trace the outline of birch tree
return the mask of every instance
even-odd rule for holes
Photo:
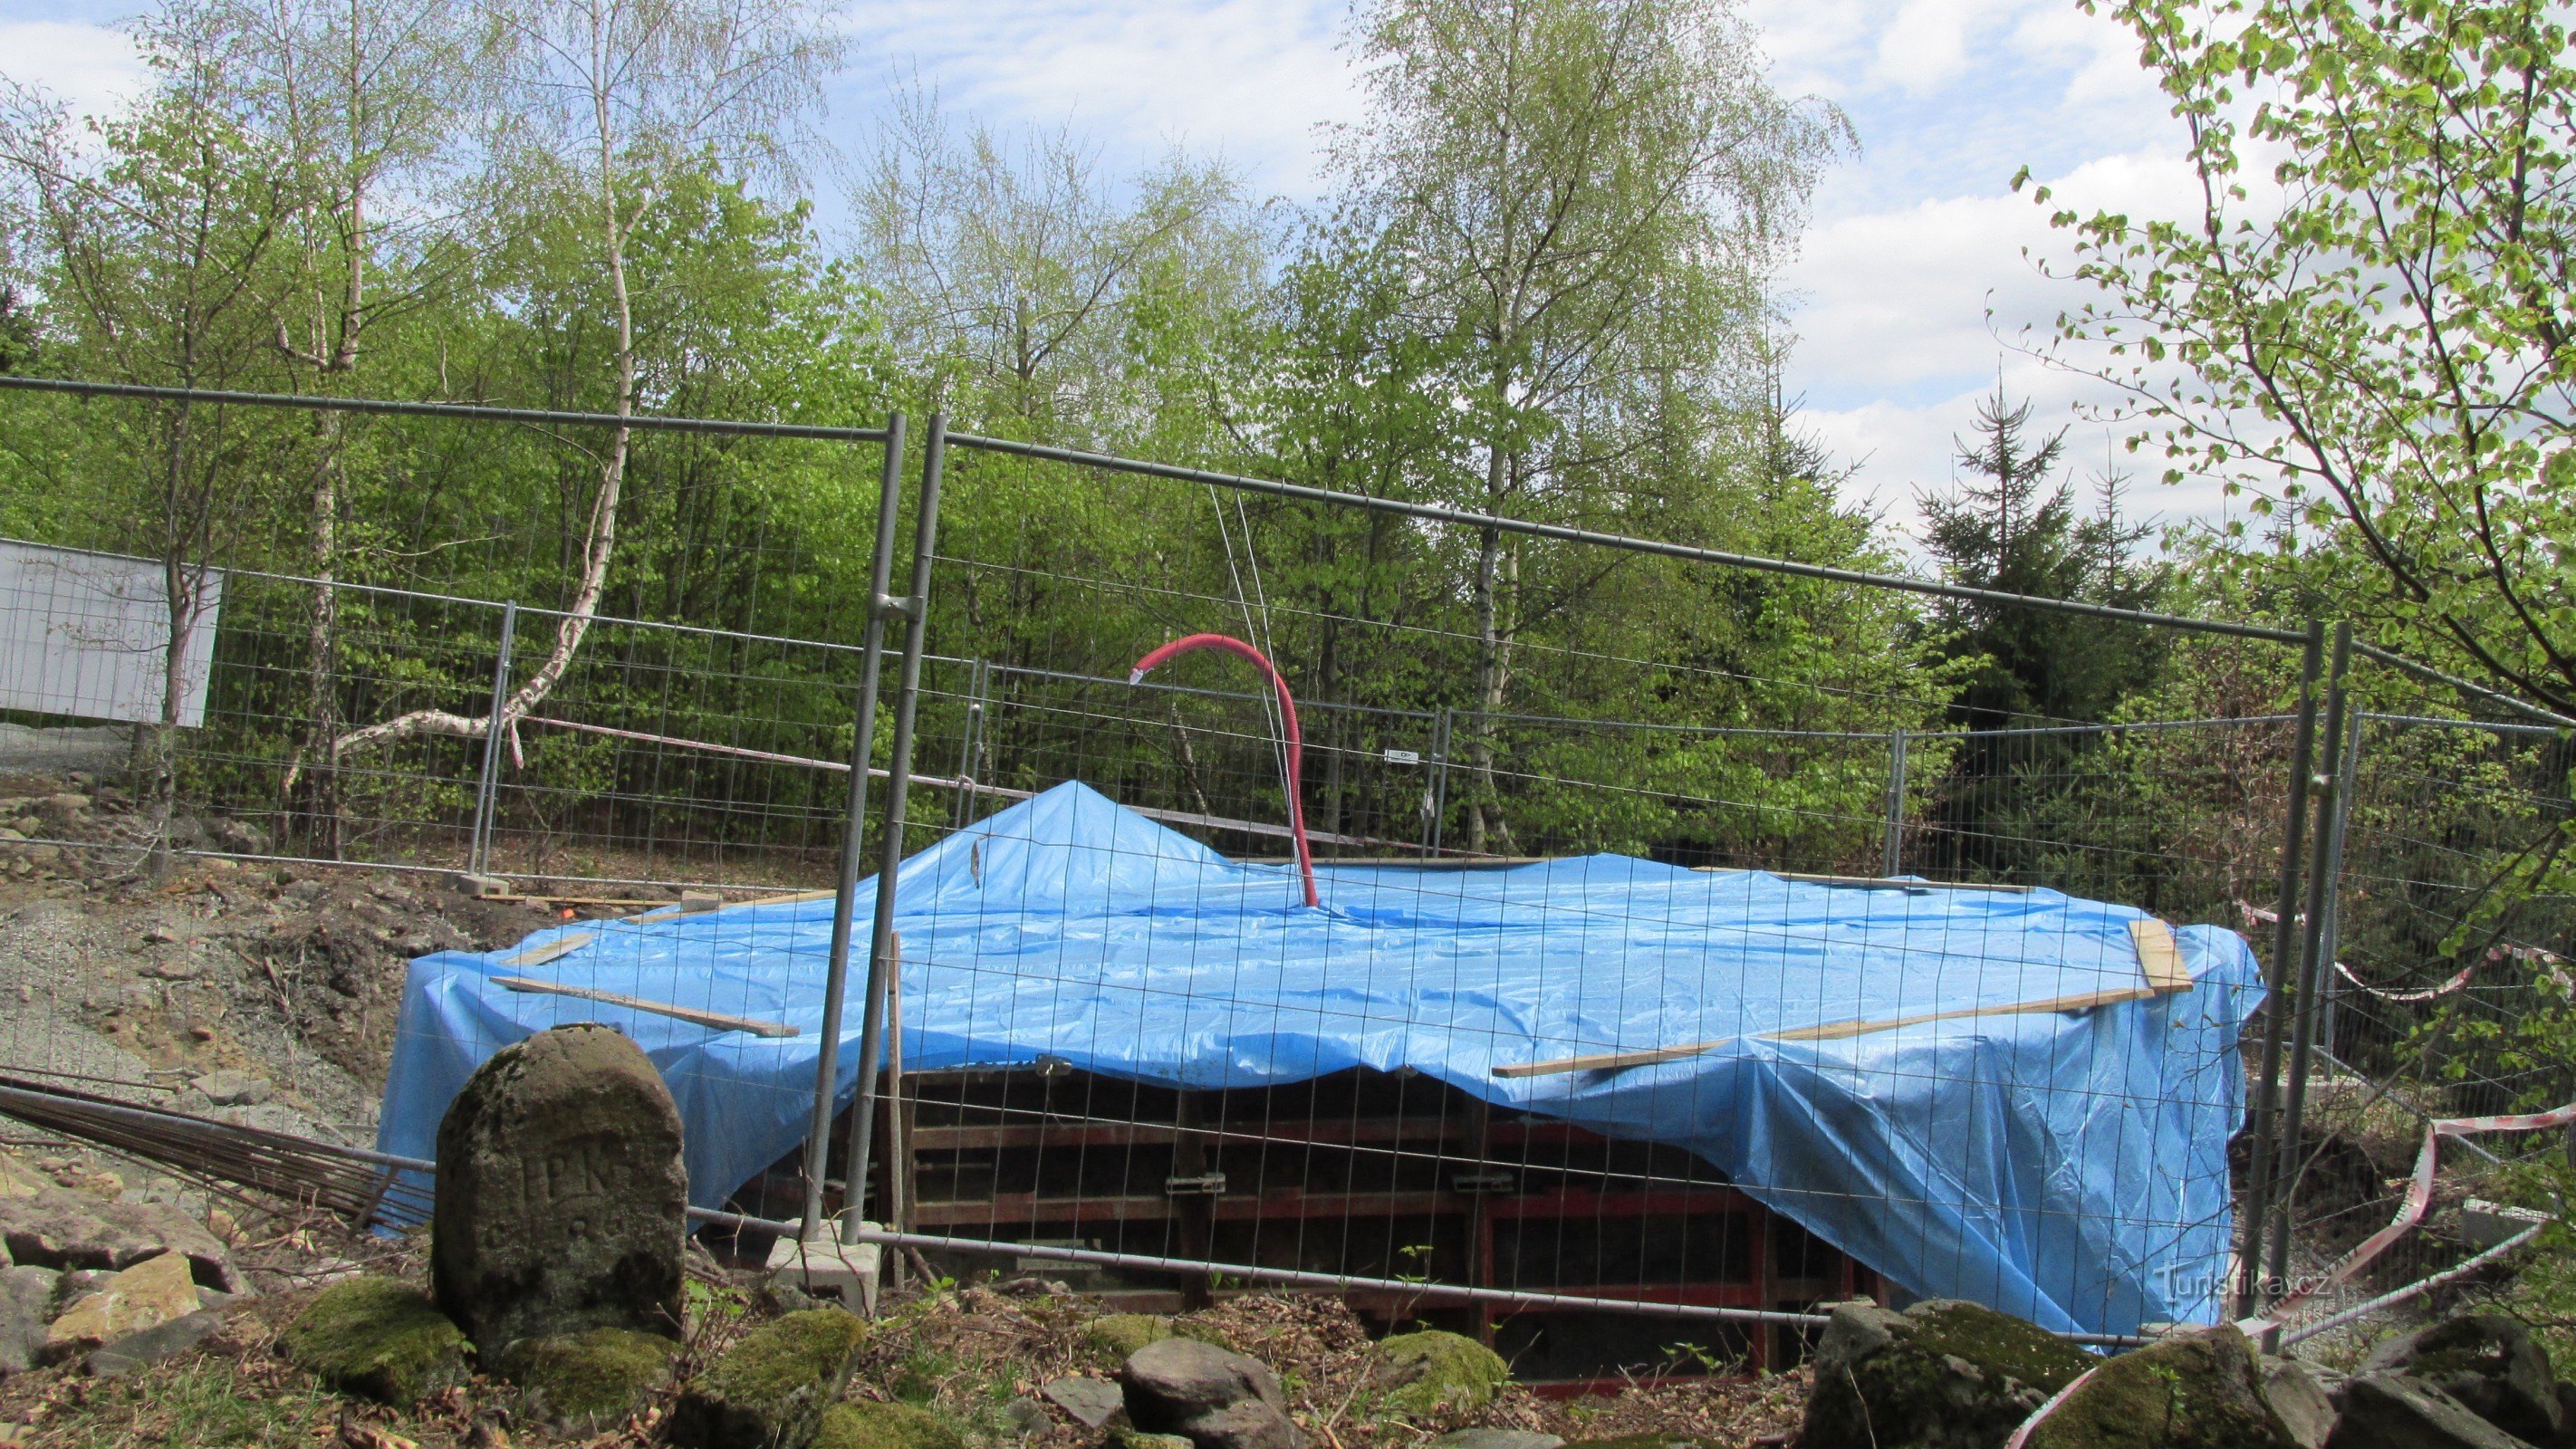
[[[250,129],[277,155],[281,181],[278,258],[289,277],[276,294],[272,341],[292,387],[323,393],[364,393],[360,367],[380,326],[428,304],[455,269],[454,202],[444,189],[465,157],[458,137],[469,99],[468,30],[453,7],[434,0],[199,0],[160,12],[144,33],[159,46],[220,45],[234,58],[218,80]],[[305,567],[317,583],[307,624],[306,719],[289,778],[306,786],[292,806],[308,821],[310,848],[328,856],[338,850],[337,580],[340,574],[353,420],[338,412],[310,414],[310,446],[297,469],[305,482]]]
[[[79,128],[62,105],[13,87],[0,114],[0,156],[22,199],[19,240],[44,295],[54,350],[85,376],[183,389],[259,389],[275,376],[267,328],[279,291],[277,220],[285,184],[278,158],[241,125],[223,81],[237,57],[218,39],[200,36],[149,45],[156,85],[131,115]],[[261,510],[260,432],[239,410],[174,399],[101,416],[83,433],[116,456],[116,492],[159,565],[166,612],[159,719],[140,731],[136,760],[153,829],[151,870],[166,869],[176,735],[187,692],[185,662],[204,619],[215,562]]]
[[[662,198],[664,181],[706,161],[735,174],[793,177],[794,151],[842,49],[824,11],[799,0],[489,0],[477,17],[483,29],[482,63],[489,80],[496,184],[522,194],[553,192],[578,207],[610,299],[613,342],[607,363],[609,408],[621,420],[636,412],[638,375],[634,300],[629,287],[629,242]],[[597,611],[615,555],[619,505],[628,465],[631,429],[617,425],[595,450],[596,478],[571,588],[551,647],[532,674],[506,697],[497,720],[428,708],[346,732],[337,743],[340,754],[422,734],[477,737],[523,718],[548,696],[569,668]]]
[[[1225,167],[1175,151],[1124,180],[1104,167],[1098,149],[1063,131],[1009,136],[984,126],[952,127],[930,97],[914,94],[900,104],[852,198],[867,266],[883,288],[888,325],[907,362],[921,372],[934,400],[967,388],[985,407],[1064,441],[1109,442],[1146,388],[1131,355],[1139,306],[1159,280],[1165,298],[1181,293],[1209,316],[1255,304],[1265,259],[1255,211]]]
[[[1619,473],[1656,444],[1674,398],[1715,399],[1754,381],[1772,271],[1795,234],[1815,172],[1848,135],[1838,112],[1778,97],[1761,79],[1762,59],[1727,0],[1380,0],[1357,17],[1354,46],[1369,69],[1370,114],[1336,136],[1332,156],[1349,200],[1405,274],[1406,308],[1418,329],[1457,339],[1462,355],[1456,385],[1480,486],[1462,503],[1508,515],[1535,503],[1576,513],[1620,491]],[[1479,796],[1468,820],[1470,848],[1482,849],[1499,823],[1488,717],[1505,706],[1521,624],[1521,545],[1487,529],[1474,539],[1469,579],[1477,639],[1470,760]]]

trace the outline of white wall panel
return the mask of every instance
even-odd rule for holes
[[[161,718],[169,619],[161,565],[154,560],[53,548],[0,539],[0,708],[114,721],[151,722]],[[223,584],[221,572],[207,571],[202,604],[190,629],[182,665],[179,724],[201,726]]]

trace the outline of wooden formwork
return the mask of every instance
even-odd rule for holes
[[[1426,1076],[1351,1071],[1284,1087],[1193,1091],[1108,1079],[1051,1062],[1032,1069],[907,1073],[901,1080],[902,1111],[884,1118],[869,1210],[922,1233],[1590,1297],[1794,1311],[1879,1291],[1876,1275],[1726,1183],[1719,1171],[1679,1148],[1612,1140],[1549,1118],[1496,1108]],[[1783,1368],[1802,1353],[1794,1334],[1695,1320],[1549,1307],[1440,1306],[1388,1289],[1347,1292],[1352,1307],[1386,1326],[1422,1321],[1478,1336],[1511,1358],[1523,1379],[1573,1382],[1726,1363]],[[1195,1275],[1086,1271],[1032,1255],[1018,1270],[1063,1280],[1124,1310],[1178,1312],[1244,1287]],[[783,1207],[801,1194],[794,1158],[745,1191],[745,1211]],[[993,1258],[936,1265],[964,1276],[992,1270]]]

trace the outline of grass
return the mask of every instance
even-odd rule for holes
[[[203,1446],[207,1449],[243,1449],[309,1445],[339,1416],[341,1400],[310,1386],[246,1384],[240,1362],[229,1358],[207,1357],[109,1382],[65,1384],[70,1392],[52,1401],[55,1410],[39,1419],[29,1443],[51,1449],[140,1449],[144,1446]]]

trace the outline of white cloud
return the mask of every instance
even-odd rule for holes
[[[2082,479],[2112,468],[2135,472],[2134,510],[2174,521],[2219,519],[2226,504],[2213,487],[2153,487],[2158,469],[2118,448],[2125,431],[2090,418],[2118,399],[2106,386],[2046,365],[2022,349],[2047,340],[2057,314],[2093,297],[2091,289],[2041,275],[2034,258],[2065,259],[2070,241],[2009,178],[2027,164],[2066,207],[2176,215],[2194,201],[2179,135],[2126,29],[2057,0],[1754,0],[1747,13],[1763,28],[1780,87],[1822,93],[1846,108],[1862,138],[1861,157],[1826,177],[1800,258],[1784,276],[1796,336],[1787,385],[1808,399],[1804,422],[1841,457],[1862,464],[1849,493],[1907,531],[1918,523],[1917,493],[1954,479],[1954,441],[1997,385],[2032,404],[2035,427],[2068,427],[2068,460]]]
[[[889,75],[917,72],[952,107],[991,122],[1049,127],[1068,123],[1101,139],[1113,160],[1140,159],[1175,143],[1234,161],[1257,187],[1303,197],[1319,185],[1317,126],[1359,117],[1357,79],[1335,41],[1343,7],[1329,3],[1270,3],[1266,0],[1137,0],[1117,5],[1051,0],[1011,7],[894,0],[860,7],[851,20],[861,50],[888,63],[855,65],[845,97],[861,113],[881,102]]]
[[[2091,416],[2106,398],[2098,386],[2020,353],[1990,354],[1985,373],[1952,392],[1911,401],[1876,398],[1842,408],[1813,407],[1802,412],[1797,422],[1843,461],[1860,465],[1845,491],[1846,501],[1867,508],[1909,539],[1919,533],[1921,496],[1945,492],[1960,478],[1956,439],[1971,435],[1979,404],[1992,397],[1999,382],[2012,401],[2032,404],[2031,428],[2039,435],[2065,429],[2065,477],[2085,496],[2105,474],[2126,477],[2121,506],[2132,521],[2152,526],[2175,525],[2214,526],[2243,511],[2242,503],[2227,499],[2217,485],[2194,479],[2170,487],[2160,482],[2162,461],[2125,450],[2126,429]]]
[[[142,90],[149,77],[129,38],[116,27],[48,19],[0,21],[0,74],[15,82],[40,88],[82,114],[107,114],[119,109]]]
[[[1955,78],[1968,64],[1969,29],[1983,7],[1954,0],[1907,0],[1881,34],[1870,71],[1871,78],[1891,85],[1910,95],[1925,95]]]

